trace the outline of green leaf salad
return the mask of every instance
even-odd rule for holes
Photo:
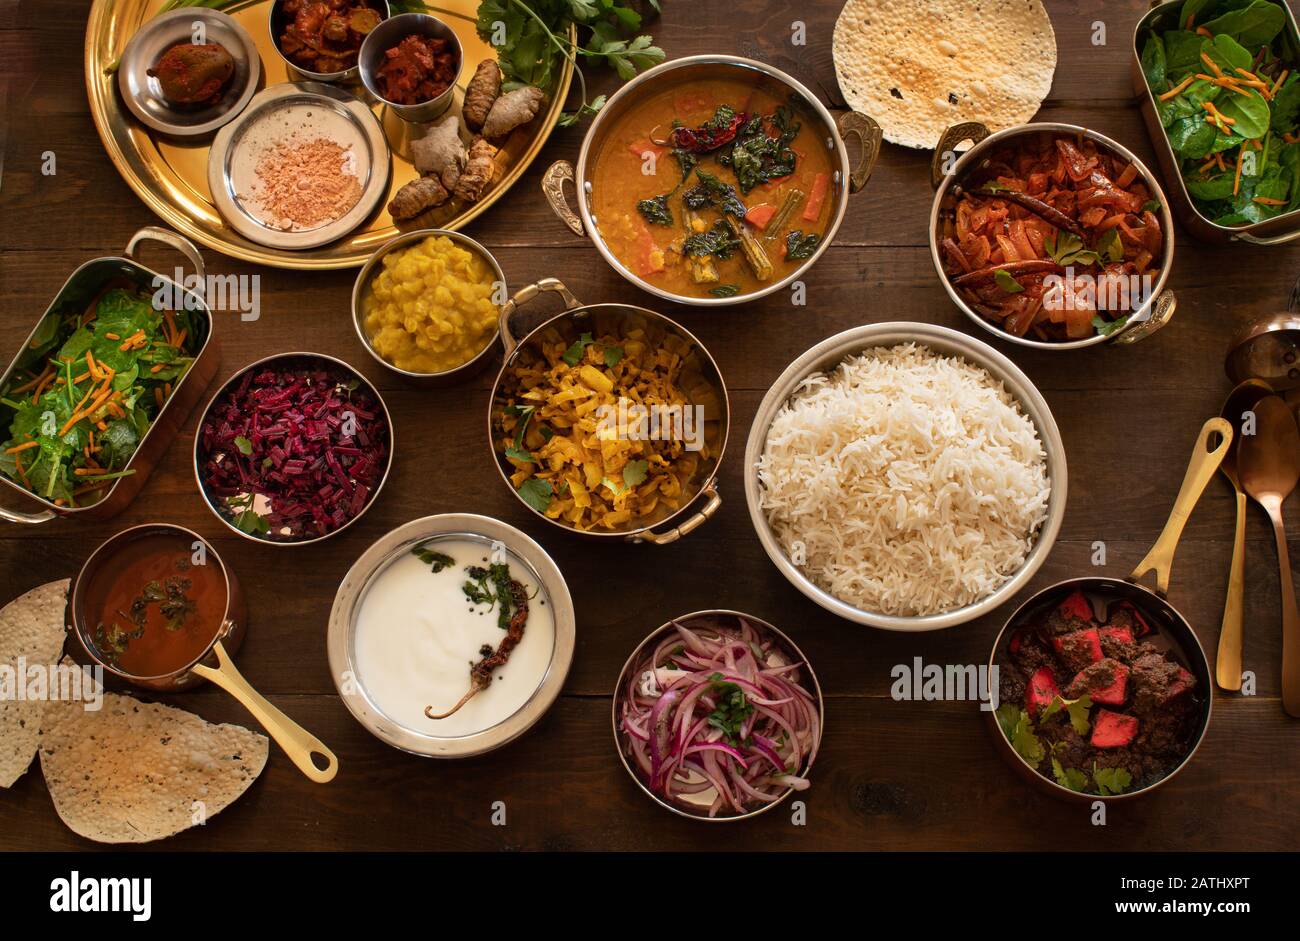
[[[100,499],[114,480],[135,472],[126,466],[166,400],[189,367],[206,328],[192,312],[154,309],[151,295],[117,287],[102,294],[86,313],[80,309],[50,316],[20,356],[20,363],[0,390],[0,473],[42,498],[62,506],[86,506]]]
[[[1222,226],[1244,226],[1300,209],[1300,56],[1285,28],[1288,20],[1284,7],[1272,0],[1185,0],[1175,21],[1166,17],[1146,36],[1141,49],[1141,67],[1156,101],[1158,116],[1179,162],[1183,180],[1198,212]]]

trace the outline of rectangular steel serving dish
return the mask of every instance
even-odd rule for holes
[[[1185,0],[1152,0],[1151,9],[1139,19],[1133,34],[1131,66],[1132,85],[1162,173],[1166,181],[1165,188],[1177,217],[1196,239],[1213,244],[1237,242],[1259,245],[1283,244],[1300,237],[1300,209],[1245,226],[1223,226],[1208,219],[1197,210],[1185,185],[1179,167],[1179,159],[1173,150],[1157,112],[1156,94],[1148,85],[1141,63],[1141,40],[1155,24],[1167,30],[1175,25]],[[1282,34],[1290,41],[1290,54],[1300,62],[1300,29],[1289,5],[1283,0],[1277,0],[1287,14]]]
[[[107,519],[122,511],[138,494],[160,458],[218,371],[219,351],[213,335],[213,313],[204,298],[136,260],[136,250],[143,241],[160,242],[182,253],[195,268],[200,284],[204,283],[205,271],[201,256],[193,243],[168,230],[150,226],[135,232],[121,256],[106,256],[88,260],[73,271],[33,328],[4,372],[0,374],[0,388],[4,387],[16,370],[26,367],[32,340],[51,318],[63,315],[69,307],[84,309],[109,282],[126,281],[151,294],[163,286],[188,298],[206,329],[189,370],[182,376],[124,468],[136,471],[113,481],[98,501],[81,507],[59,506],[30,491],[5,476],[0,476],[0,483],[19,497],[21,503],[34,509],[15,509],[0,505],[0,521],[34,524],[46,522],[58,516],[73,516],[85,519]],[[7,429],[13,414],[10,408],[0,406],[0,426]]]

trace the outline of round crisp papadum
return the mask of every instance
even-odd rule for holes
[[[888,141],[910,147],[934,148],[947,126],[975,120],[996,131],[1031,120],[1050,90],[1057,59],[1054,31],[1041,0],[848,0],[836,23],[833,38],[833,55],[839,87],[849,106],[876,119]]]
[[[268,738],[233,724],[212,724],[184,710],[105,692],[100,710],[88,711],[82,701],[49,702],[44,714],[39,749],[46,784],[59,816],[70,829],[86,839],[108,843],[140,843],[161,839],[203,823],[238,799],[260,774],[268,758]]]
[[[0,609],[0,787],[9,788],[26,771],[36,753],[41,716],[45,704],[41,699],[29,700],[20,690],[28,689],[27,667],[44,669],[61,661],[65,635],[64,618],[69,580],[65,579],[32,589]]]

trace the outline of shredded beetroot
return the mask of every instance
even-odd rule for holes
[[[350,388],[356,382],[320,367],[273,368],[247,372],[235,387],[213,404],[200,430],[200,472],[209,495],[224,502],[236,525],[247,532],[260,532],[279,542],[322,536],[345,525],[365,508],[388,463],[389,433],[383,410],[367,390]]]

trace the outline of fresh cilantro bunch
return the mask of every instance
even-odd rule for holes
[[[477,27],[480,38],[496,47],[505,92],[527,84],[547,89],[563,68],[564,59],[573,63],[583,99],[578,109],[561,115],[560,126],[571,126],[583,116],[596,113],[604,105],[605,95],[589,100],[579,58],[612,67],[625,80],[665,59],[665,54],[648,35],[634,35],[642,26],[642,15],[622,0],[482,0],[478,8]],[[586,44],[574,44],[569,37],[572,26],[580,27],[586,35]],[[660,0],[648,0],[658,10]]]

